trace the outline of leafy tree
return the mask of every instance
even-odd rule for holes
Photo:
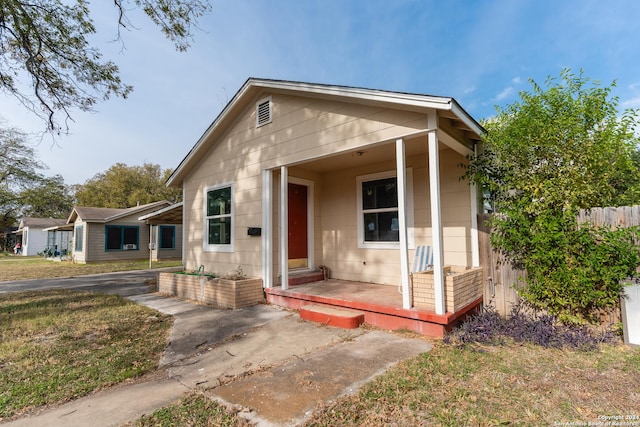
[[[6,228],[16,223],[22,204],[20,193],[41,181],[42,176],[37,170],[44,169],[45,165],[36,160],[34,150],[26,143],[26,135],[16,129],[0,126],[0,228]]]
[[[117,65],[103,59],[100,51],[86,39],[96,32],[90,13],[88,0],[63,1],[59,0],[1,0],[0,5],[0,89],[6,93],[14,96],[30,110],[46,121],[48,131],[67,130],[60,126],[58,117],[62,115],[66,123],[71,117],[71,110],[77,108],[83,111],[91,111],[98,100],[116,96],[126,98],[133,88],[122,82]],[[118,21],[118,28],[126,28],[130,25],[126,14],[132,5],[141,9],[175,45],[177,50],[182,51],[188,49],[193,27],[198,18],[210,10],[210,4],[205,0],[114,0]],[[30,90],[25,92],[19,81],[28,78]]]
[[[55,176],[41,179],[31,187],[21,192],[20,199],[23,206],[21,214],[25,216],[48,218],[66,218],[70,213],[74,205],[74,199],[71,187],[65,185],[64,180],[59,174]]]
[[[103,173],[99,173],[82,185],[76,193],[77,204],[82,206],[124,208],[163,200],[167,200],[174,203],[181,200],[181,190],[166,187],[165,183],[171,172],[170,168],[163,171],[159,165],[145,163],[141,166],[128,166],[122,163],[117,163]]]
[[[527,285],[520,295],[531,304],[571,322],[588,321],[597,310],[613,305],[618,301],[621,290],[620,280],[634,274],[640,258],[633,239],[638,230],[622,230],[594,229],[577,223],[577,214],[580,208],[634,204],[640,202],[640,172],[638,160],[638,138],[633,132],[638,123],[636,111],[629,110],[618,116],[618,100],[610,95],[615,83],[607,87],[564,69],[559,79],[549,78],[545,89],[531,80],[533,91],[520,93],[521,100],[498,111],[497,116],[483,124],[487,130],[483,151],[473,158],[467,174],[473,181],[486,189],[499,214],[492,217],[492,243],[517,266],[526,268]]]

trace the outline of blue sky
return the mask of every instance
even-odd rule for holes
[[[91,3],[98,31],[94,43],[108,59],[118,62],[123,80],[135,88],[128,100],[112,99],[97,106],[97,113],[74,112],[70,135],[57,138],[31,139],[40,160],[49,166],[44,175],[62,174],[67,184],[81,183],[119,162],[133,166],[148,162],[174,169],[248,77],[282,79],[454,97],[477,120],[495,115],[495,105],[505,106],[517,100],[519,91],[530,90],[529,77],[543,84],[547,76],[556,76],[566,67],[607,85],[616,80],[614,95],[619,96],[621,108],[640,108],[640,3],[636,0],[579,1],[469,0],[214,0],[212,13],[200,20],[190,51],[179,54],[146,17],[134,11],[129,16],[137,29],[123,32],[123,45],[115,42],[117,13],[109,1],[95,0]],[[5,123],[29,133],[41,131],[44,125],[5,95],[0,93],[0,115]]]

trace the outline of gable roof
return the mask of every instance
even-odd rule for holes
[[[22,229],[26,227],[41,229],[62,225],[66,223],[65,219],[42,218],[32,217],[25,217],[20,220],[19,229]]]
[[[329,99],[336,99],[368,105],[384,105],[388,107],[416,110],[422,110],[433,109],[447,112],[449,118],[456,119],[474,140],[479,140],[484,131],[481,125],[462,108],[454,98],[370,89],[355,87],[265,79],[249,78],[211,124],[167,180],[167,186],[178,186],[194,164],[201,158],[200,154],[205,152],[215,141],[216,137],[226,130],[237,114],[248,106],[256,95],[265,90],[275,93],[292,93]]]
[[[172,204],[167,201],[160,201],[128,208],[107,208],[85,207],[78,206],[74,207],[66,223],[74,223],[78,217],[79,218],[86,222],[91,222],[106,223],[128,216],[140,213],[150,209],[159,209]]]

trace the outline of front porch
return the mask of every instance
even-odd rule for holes
[[[427,336],[442,337],[453,328],[469,314],[480,307],[483,297],[478,298],[453,312],[447,312],[441,315],[431,310],[416,307],[408,309],[403,308],[403,296],[396,286],[384,285],[335,279],[328,279],[321,281],[294,286],[284,290],[280,287],[265,288],[266,298],[269,303],[297,310],[309,304],[318,304],[326,306],[356,310],[364,314],[364,322],[377,327],[389,330],[407,329]]]

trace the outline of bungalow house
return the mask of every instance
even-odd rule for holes
[[[69,235],[61,232],[49,231],[49,228],[65,224],[64,219],[26,217],[21,219],[18,229],[14,232],[17,236],[17,240],[21,245],[21,254],[24,256],[33,256],[47,253],[50,249],[54,251],[68,245]]]
[[[455,269],[468,270],[480,265],[476,222],[478,202],[475,188],[461,178],[464,171],[459,167],[474,150],[484,129],[452,98],[339,86],[249,78],[171,174],[167,185],[183,188],[184,265],[186,269],[225,273],[241,267],[247,275],[262,278],[268,302],[298,308],[310,302],[366,310],[365,321],[395,328],[405,327],[440,336],[456,318],[482,303],[476,292],[461,308],[451,305],[445,288],[447,276]],[[411,267],[417,247],[433,252],[430,276],[432,305],[422,309]],[[387,323],[375,319],[387,316]]]
[[[171,205],[166,201],[161,201],[124,209],[114,208],[74,207],[64,227],[73,228],[73,260],[80,263],[119,260],[149,259],[149,244],[155,242],[150,240],[150,231],[161,237],[160,245],[161,249],[155,252],[155,259],[179,259],[182,254],[182,227],[178,225],[159,225],[154,229],[138,218]]]

